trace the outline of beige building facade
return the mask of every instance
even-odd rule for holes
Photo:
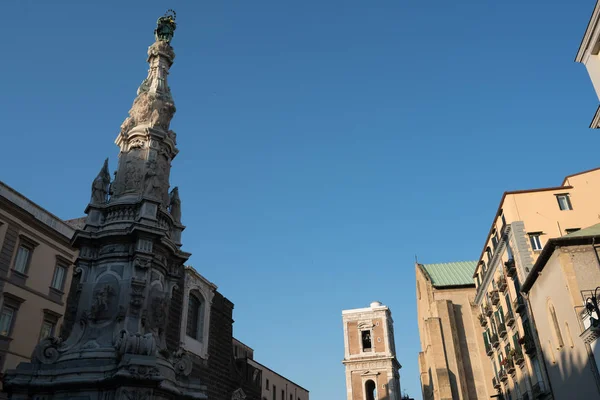
[[[29,361],[34,347],[44,338],[58,334],[65,310],[66,299],[73,271],[73,263],[77,256],[76,251],[71,248],[70,242],[75,230],[69,225],[20,194],[0,181],[0,289],[2,296],[0,307],[0,367],[2,371],[16,367],[20,362]]]
[[[492,387],[492,382],[487,378],[493,374],[486,354],[478,317],[479,313],[478,308],[473,306],[475,295],[475,285],[471,277],[478,262],[473,261],[438,264],[416,264],[416,284],[418,324],[421,346],[419,357],[419,367],[423,400],[480,399],[487,399],[496,392]]]
[[[522,289],[527,298],[538,333],[549,379],[555,398],[560,399],[575,398],[573,394],[582,399],[600,398],[600,379],[597,362],[598,352],[597,340],[600,335],[597,312],[586,308],[587,303],[592,304],[591,300],[595,290],[600,284],[600,264],[598,256],[600,237],[600,224],[566,236],[550,240],[540,255]]]
[[[238,352],[248,352],[248,364],[260,371],[262,380],[261,399],[264,400],[309,400],[309,391],[306,389],[262,364],[249,357],[254,355],[249,347],[238,341]]]
[[[379,302],[372,302],[369,307],[342,311],[344,335],[344,346],[345,354],[343,362],[346,372],[346,378],[347,400],[400,400],[401,394],[399,370],[401,367],[396,358],[393,323],[391,312],[389,308]]]
[[[521,285],[528,277],[545,244],[551,239],[567,235],[594,223],[600,214],[600,205],[597,201],[597,195],[600,191],[600,168],[565,177],[561,186],[540,189],[505,192],[502,198],[480,256],[473,278],[476,284],[475,304],[480,308],[480,321],[487,353],[493,370],[492,383],[496,390],[512,398],[553,398],[534,320],[525,300],[521,294]]]
[[[586,29],[576,56],[575,61],[585,66],[597,96],[600,100],[600,60],[599,56],[600,50],[600,1],[597,1]],[[590,124],[590,128],[596,129],[600,128],[600,107],[598,107]]]

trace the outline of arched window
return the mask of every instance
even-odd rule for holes
[[[554,306],[550,301],[548,304],[548,309],[551,326],[554,332],[554,338],[556,342],[557,349],[564,347],[564,343],[560,329]]]
[[[568,341],[569,346],[572,348],[574,347],[574,343],[572,338],[569,326],[567,322],[565,322],[565,328]]]
[[[202,297],[199,293],[195,292],[190,292],[189,296],[188,305],[187,321],[186,328],[186,332],[187,336],[191,337],[201,342],[203,338],[204,312],[204,302]]]
[[[376,386],[373,380],[368,380],[365,382],[366,400],[374,400],[377,398],[376,395]]]

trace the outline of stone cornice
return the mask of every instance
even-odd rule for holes
[[[0,196],[7,200],[10,203],[31,215],[37,220],[63,236],[68,240],[72,238],[75,230],[59,218],[47,211],[13,189],[11,187],[0,181]]]

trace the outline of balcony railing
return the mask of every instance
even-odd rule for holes
[[[497,286],[499,291],[503,293],[505,292],[508,286],[507,287],[507,282],[505,277],[502,275],[498,278],[497,282]]]
[[[499,292],[495,289],[490,292],[490,298],[491,302],[493,305],[497,305],[500,301]]]
[[[492,310],[490,305],[486,305],[483,307],[484,315],[487,315],[485,316],[490,317],[492,314]]]
[[[505,264],[507,275],[512,278],[513,277],[516,275],[516,267],[514,259],[509,259]]]
[[[504,366],[508,374],[513,374],[515,371],[515,364],[511,356],[507,356],[505,360],[505,364]]]
[[[504,317],[506,324],[508,327],[512,327],[515,322],[515,319],[513,314],[511,310],[510,310],[505,313]]]
[[[532,386],[532,392],[533,398],[537,398],[541,397],[544,393],[545,391],[543,385],[539,382],[538,382],[533,385]]]
[[[523,298],[521,298],[523,297],[519,295],[514,299],[513,304],[513,309],[520,315],[524,313],[525,309],[525,303]]]
[[[499,345],[499,339],[497,334],[493,334],[491,337],[491,343],[494,348],[497,348]]]
[[[501,387],[500,381],[495,377],[492,378],[493,387],[496,389],[500,389]]]
[[[506,382],[508,379],[508,375],[506,369],[501,369],[499,373],[499,377],[502,382]]]
[[[499,323],[498,326],[498,333],[501,338],[503,338],[507,335],[507,331],[506,326],[504,323]]]
[[[481,326],[484,327],[486,326],[488,322],[486,316],[483,314],[479,314],[478,318]]]
[[[511,358],[514,359],[514,363],[520,366],[524,363],[524,356],[522,351],[520,347],[516,347],[518,348],[512,350],[511,353]]]

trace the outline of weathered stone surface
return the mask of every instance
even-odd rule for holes
[[[179,195],[169,196],[169,178],[171,162],[178,152],[175,146],[175,135],[169,128],[175,109],[166,78],[175,56],[169,43],[175,25],[169,16],[159,22],[159,28],[166,29],[148,51],[149,73],[138,91],[138,95],[117,139],[121,151],[115,179],[111,184],[107,161],[93,183],[91,201],[86,210],[87,218],[84,227],[75,233],[72,243],[79,253],[61,337],[44,339],[34,350],[31,363],[22,363],[14,370],[7,371],[4,378],[4,388],[12,399],[56,400],[60,399],[103,400],[206,399],[206,387],[191,375],[193,368],[192,360],[179,348],[182,302],[181,289],[184,283],[184,263],[191,255],[181,250],[180,235],[184,228],[180,221]]]

